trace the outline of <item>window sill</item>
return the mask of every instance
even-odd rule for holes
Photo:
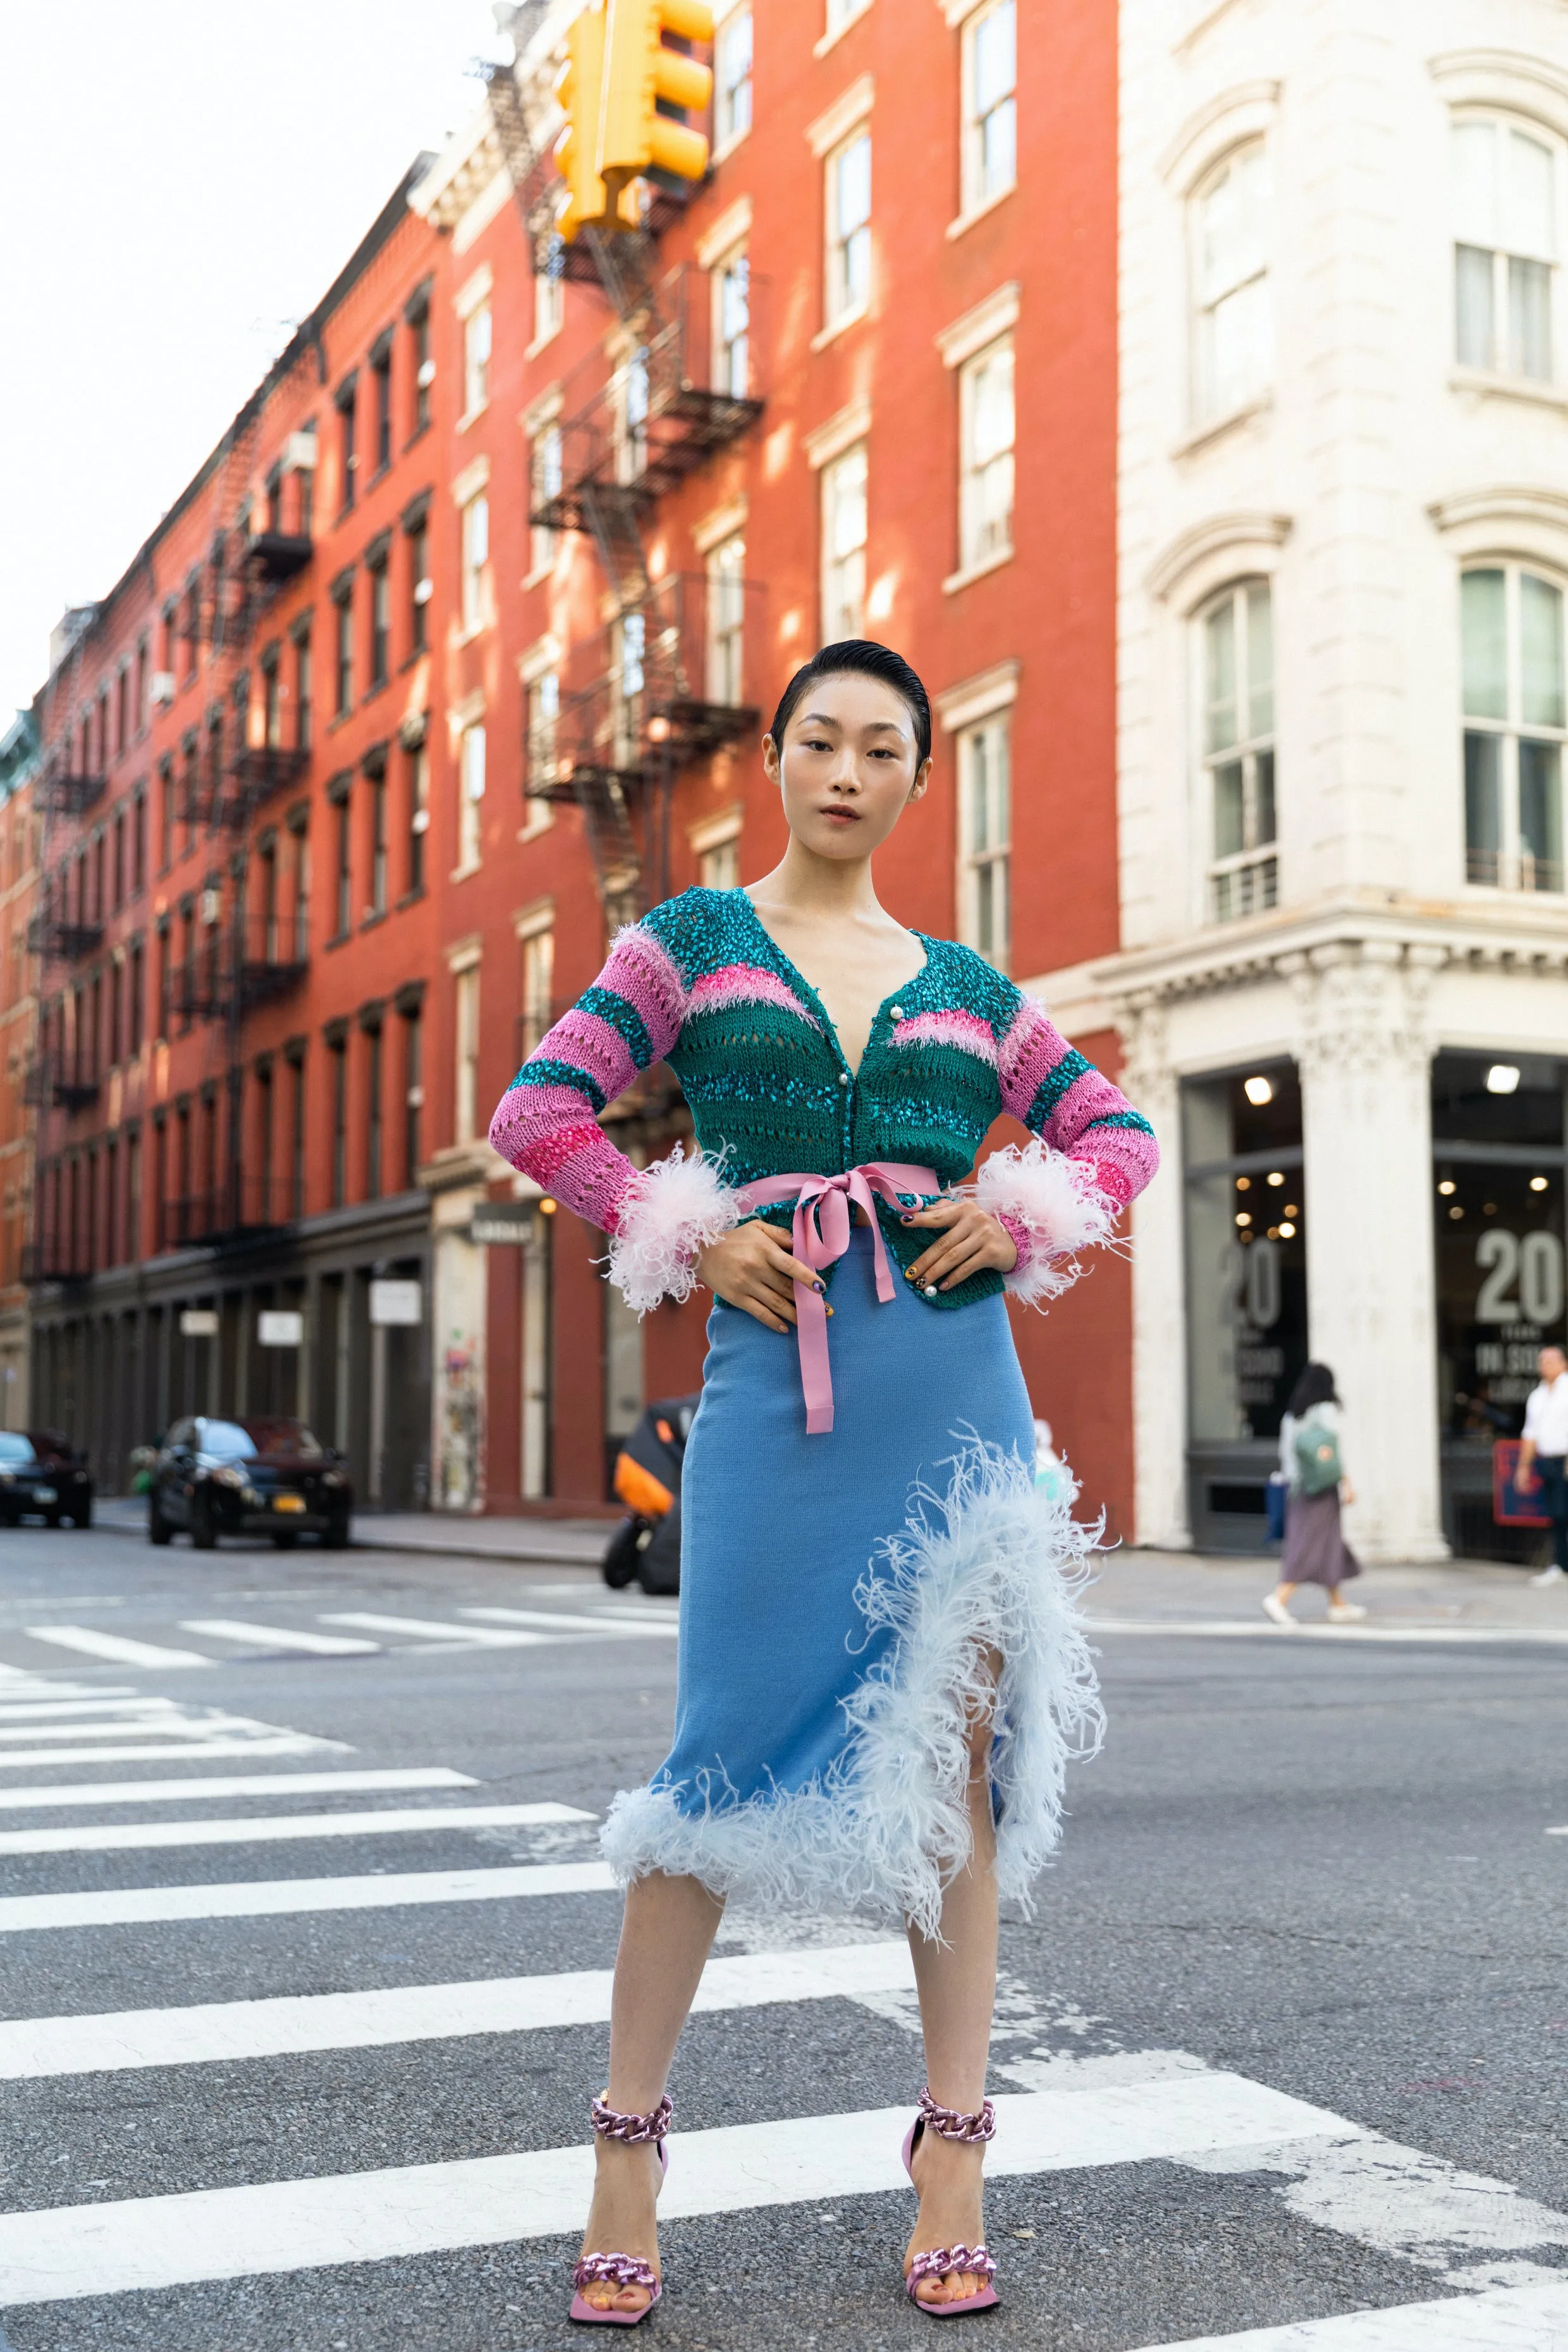
[[[372,680],[362,698],[361,709],[374,700],[385,691],[391,681],[389,676]]]
[[[414,667],[428,655],[429,648],[427,644],[416,646],[399,667],[398,676],[402,676]]]
[[[379,466],[364,486],[368,492],[379,485],[391,470],[392,461],[390,457]]]
[[[1172,459],[1178,460],[1196,455],[1251,421],[1271,412],[1274,404],[1272,391],[1266,391],[1251,398],[1240,405],[1195,427],[1171,447]]]
[[[521,583],[522,590],[531,591],[542,584],[552,577],[555,567],[554,556],[547,562],[531,568],[523,577]]]
[[[557,322],[546,333],[535,337],[525,348],[523,355],[525,361],[532,361],[558,337],[562,331],[562,322]],[[712,159],[715,163],[721,159],[716,155]]]
[[[468,646],[483,634],[489,624],[482,619],[466,625],[458,630],[451,641],[454,646],[460,648]]]
[[[339,527],[345,523],[353,513],[355,501],[352,499],[340,508],[333,520],[333,528]]]
[[[1463,885],[1466,899],[1478,899],[1493,906],[1516,909],[1521,906],[1544,902],[1554,908],[1562,906],[1568,898],[1568,891],[1552,891],[1497,884],[1467,882]]]
[[[527,844],[541,837],[551,830],[554,822],[552,811],[549,803],[542,803],[541,807],[547,813],[536,819],[531,819],[518,830],[517,839],[520,844]]]
[[[421,885],[405,893],[398,900],[395,911],[403,911],[423,899],[426,894],[424,885]]]
[[[336,713],[328,721],[328,734],[335,732],[351,720],[355,714],[351,707]]]
[[[464,433],[480,417],[487,413],[489,404],[488,399],[476,406],[467,411],[457,419],[454,430],[459,433]]]
[[[943,594],[953,594],[988,575],[1014,560],[1016,550],[1010,545],[946,576],[941,584]]]
[[[368,909],[362,918],[359,928],[361,933],[377,928],[386,920],[390,910],[385,908]]]
[[[1455,368],[1449,375],[1450,390],[1479,399],[1500,397],[1549,408],[1560,413],[1568,410],[1568,389],[1549,382],[1465,368]]]
[[[468,864],[460,866],[451,871],[449,880],[455,884],[471,877],[482,870],[482,861],[476,860]]]
[[[955,241],[971,228],[995,211],[999,205],[1017,191],[1016,180],[973,206],[963,211],[946,227],[944,235],[947,241]]]
[[[751,133],[751,124],[744,129],[737,131],[713,149],[710,160],[710,168],[715,168],[731,156],[745,143]]]
[[[430,420],[426,421],[416,427],[415,431],[404,445],[404,455],[413,449],[416,445],[431,428]]]
[[[816,352],[827,347],[850,329],[865,320],[869,315],[869,304],[868,301],[846,312],[813,335],[810,345],[811,352]]]
[[[322,942],[323,951],[331,951],[350,943],[353,934],[346,931],[341,931],[332,935]]]

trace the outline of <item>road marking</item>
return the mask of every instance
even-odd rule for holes
[[[222,1640],[262,1646],[278,1651],[292,1651],[326,1656],[342,1656],[379,1654],[384,1646],[376,1642],[227,1620],[180,1621],[181,1630]]]
[[[164,1698],[142,1696],[125,1685],[121,1690],[95,1691],[91,1696],[20,1700],[0,1698],[0,1721],[9,1722],[105,1713],[133,1717],[148,1710],[184,1714],[184,1704]]]
[[[0,2081],[226,2061],[605,2023],[611,2017],[612,1969],[559,1974],[15,2021],[0,2023]],[[712,1959],[704,1973],[693,2010],[712,2012],[914,1988],[908,1942],[901,1938],[874,1943]]]
[[[117,1738],[169,1736],[176,1730],[198,1737],[210,1732],[217,1734],[248,1723],[247,1718],[191,1713],[166,1700],[142,1702],[129,1708],[124,1701],[117,1703],[118,1712],[93,1719],[63,1722],[32,1719],[20,1724],[0,1722],[0,1743],[97,1741]]]
[[[1296,1641],[1303,1637],[1316,1642],[1443,1644],[1447,1645],[1513,1643],[1568,1645],[1568,1629],[1528,1626],[1337,1625],[1298,1620],[1294,1630],[1249,1620],[1141,1620],[1089,1616],[1083,1621],[1089,1633]]]
[[[85,1627],[70,1626],[31,1626],[25,1629],[30,1638],[119,1664],[160,1671],[212,1666],[216,1661],[195,1652],[162,1647]]]
[[[616,1638],[625,1635],[674,1638],[679,1630],[674,1622],[648,1622],[610,1615],[575,1616],[555,1612],[533,1611],[502,1607],[463,1607],[458,1613],[463,1617],[511,1624],[559,1629],[564,1634],[586,1634],[601,1638]]]
[[[0,1752],[0,1769],[26,1767],[34,1769],[85,1763],[166,1761],[178,1759],[252,1756],[279,1756],[315,1753],[346,1745],[305,1735],[281,1732],[275,1735],[233,1739],[183,1738],[179,1742],[159,1746],[100,1747],[61,1750],[37,1749],[17,1753]]]
[[[587,1862],[473,1869],[75,1892],[0,1898],[0,1934],[99,1927],[441,1905],[618,1891],[618,1883],[605,1864]]]
[[[0,1807],[16,1810],[259,1796],[270,1799],[339,1793],[468,1788],[478,1785],[474,1778],[446,1767],[346,1769],[312,1773],[264,1773],[107,1783],[86,1783],[0,1790]]]
[[[237,1843],[417,1833],[442,1830],[469,1832],[485,1828],[587,1822],[594,1816],[555,1803],[503,1806],[332,1813],[251,1820],[226,1820],[0,1832],[0,1854],[150,1849]]]
[[[1511,2287],[1278,2326],[1181,2341],[1150,2348],[1148,2352],[1562,2352],[1568,2344],[1568,2284]]]
[[[595,2166],[592,2147],[581,2144],[519,2154],[0,2215],[0,2307],[401,2257],[576,2231],[585,2209]],[[1241,2077],[1218,2072],[1084,2092],[1002,2095],[995,2100],[999,2129],[986,2159],[993,2177],[1185,2158],[1230,2146],[1356,2129],[1340,2119]],[[899,2151],[910,2110],[906,2105],[865,2113],[801,2117],[685,2134],[659,2201],[663,2219],[722,2213],[906,2189]]]
[[[522,1646],[543,1643],[548,1637],[538,1633],[520,1631],[505,1633],[443,1622],[364,1612],[334,1612],[321,1615],[321,1622],[358,1626],[372,1631],[400,1634],[421,1641],[434,1641],[449,1644],[480,1646]]]

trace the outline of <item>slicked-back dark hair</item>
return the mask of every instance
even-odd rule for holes
[[[781,698],[770,730],[774,743],[782,750],[784,730],[809,687],[816,680],[832,676],[861,673],[888,686],[906,701],[915,726],[919,766],[931,756],[932,731],[929,697],[918,674],[900,654],[875,641],[851,638],[824,646],[793,675]]]
[[[1305,1365],[1290,1395],[1288,1410],[1292,1418],[1300,1418],[1314,1406],[1324,1403],[1339,1403],[1332,1372],[1326,1364],[1313,1360]]]

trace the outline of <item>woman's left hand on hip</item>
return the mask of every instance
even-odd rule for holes
[[[969,1198],[956,1197],[941,1200],[929,1208],[902,1214],[906,1228],[936,1228],[941,1235],[907,1268],[907,1279],[922,1289],[934,1286],[945,1291],[982,1271],[1011,1272],[1017,1262],[1016,1244],[999,1221]]]

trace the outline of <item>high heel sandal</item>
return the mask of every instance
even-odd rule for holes
[[[996,2265],[983,2242],[972,2248],[963,2244],[923,2252],[913,2258],[906,2276],[907,2294],[923,2314],[940,2319],[981,2311],[1000,2303],[993,2284]],[[928,2086],[921,2092],[917,2116],[903,2143],[902,2160],[912,2183],[912,2153],[927,2126],[944,2139],[982,2146],[994,2135],[995,2122],[993,2104],[985,2099],[977,2114],[965,2114],[943,2107],[933,2100]],[[960,2300],[934,2303],[921,2300],[916,2290],[924,2280],[956,2273],[980,2276],[984,2283],[977,2293]]]
[[[636,2326],[661,2298],[661,2283],[649,2262],[619,2252],[591,2252],[579,2257],[573,2270],[574,2294],[568,2319],[582,2324]],[[661,2178],[669,2168],[664,2143],[672,2121],[673,2106],[667,2094],[649,2115],[622,2114],[609,2107],[604,2098],[595,2098],[591,2107],[592,2127],[596,2137],[616,2139],[627,2145],[655,2145],[661,2166]],[[602,2284],[647,2288],[650,2299],[639,2312],[595,2307],[584,2299],[583,2289]]]

